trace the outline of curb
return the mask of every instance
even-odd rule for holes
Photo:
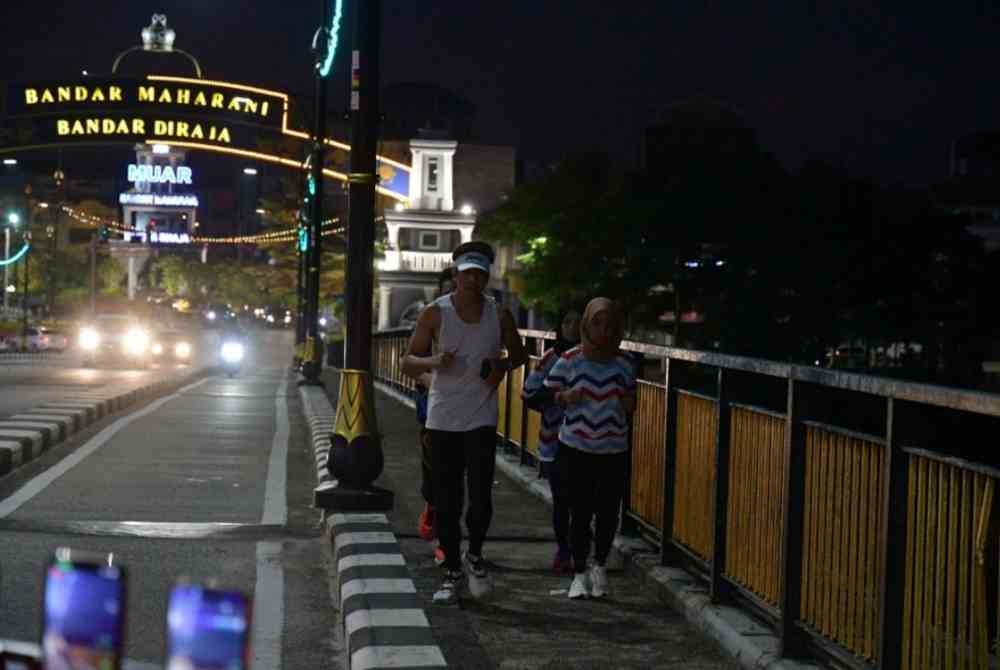
[[[337,567],[337,594],[345,642],[347,664],[350,670],[377,670],[393,668],[425,668],[430,670],[447,668],[447,663],[433,634],[422,600],[418,595],[396,537],[385,514],[333,513],[325,521]],[[338,484],[329,475],[326,466],[335,413],[322,387],[298,386],[314,449],[319,486],[334,487]]]
[[[183,386],[204,374],[205,368],[175,380],[163,380],[125,391],[95,391],[75,393],[59,401],[52,401],[0,421],[0,477],[7,475],[97,421],[131,405],[140,400],[161,394],[166,390]]]
[[[642,580],[645,585],[655,590],[661,601],[684,615],[691,624],[715,642],[742,667],[751,670],[812,670],[825,667],[817,663],[777,656],[779,640],[770,628],[759,623],[745,612],[736,607],[711,604],[706,586],[683,569],[659,566],[659,553],[643,541],[617,535],[610,561],[612,565],[620,563],[628,573]],[[510,460],[498,449],[496,467],[533,495],[552,505],[551,490],[544,480],[538,478],[535,469],[521,466],[518,460]],[[377,390],[412,408],[415,402],[405,394],[381,382],[374,382]]]

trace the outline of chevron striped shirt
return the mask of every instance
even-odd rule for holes
[[[637,383],[631,362],[623,355],[619,354],[612,362],[591,361],[584,356],[580,347],[576,347],[564,353],[551,369],[545,380],[545,386],[557,391],[579,388],[583,391],[583,400],[565,408],[565,417],[559,432],[560,442],[574,448],[591,453],[610,454],[628,451],[628,418],[618,399],[635,392]]]

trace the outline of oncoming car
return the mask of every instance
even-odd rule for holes
[[[89,323],[81,327],[78,342],[83,355],[83,366],[93,366],[99,363],[115,363],[138,367],[146,367],[151,354],[151,340],[148,330],[136,318],[125,315],[98,315]]]
[[[150,352],[151,360],[163,363],[171,362],[184,363],[190,362],[194,354],[194,350],[191,338],[178,331],[164,330],[155,334],[151,339]]]

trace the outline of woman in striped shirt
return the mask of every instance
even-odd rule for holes
[[[605,597],[608,587],[605,565],[617,530],[626,474],[626,453],[629,447],[628,417],[635,408],[636,379],[631,361],[620,352],[619,347],[623,334],[623,314],[610,299],[596,298],[587,305],[581,325],[582,344],[564,353],[553,366],[545,380],[544,385],[553,391],[555,401],[564,408],[565,416],[559,431],[558,468],[565,470],[570,486],[571,510],[571,544],[575,575],[569,590],[569,598]],[[596,527],[593,536],[595,547],[594,563],[588,579],[586,568],[592,538],[591,519]]]

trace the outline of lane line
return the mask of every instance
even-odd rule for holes
[[[204,378],[152,403],[139,411],[119,419],[102,430],[74,452],[31,480],[9,497],[0,502],[0,519],[11,515],[67,472],[103,446],[120,431],[135,421],[157,410],[165,404],[178,398],[185,393],[207,382],[209,378]]]
[[[288,382],[289,370],[286,368],[278,388],[275,401],[276,411],[276,427],[270,454],[265,491],[264,508],[261,523],[265,525],[284,525],[287,521],[287,501],[286,496],[288,447],[290,431],[286,397]]]
[[[284,576],[281,557],[282,547],[281,542],[257,542],[256,546],[257,568],[253,603],[252,662],[251,667],[272,670],[280,670],[282,666],[282,657],[284,614]]]

